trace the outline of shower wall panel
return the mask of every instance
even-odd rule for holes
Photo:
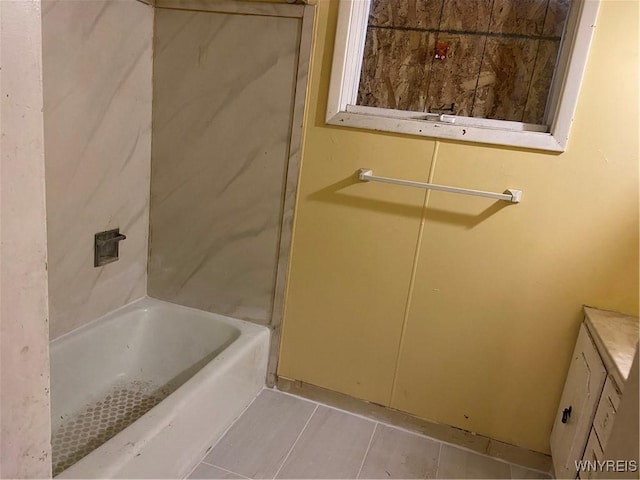
[[[292,119],[301,19],[279,17],[173,10],[156,8],[154,58],[154,96],[148,291],[150,296],[193,307],[265,324],[271,320]]]
[[[108,312],[145,295],[147,258],[151,128],[151,88],[153,8],[134,0],[47,0],[42,2],[44,118],[50,320],[50,335],[53,339]],[[94,233],[118,227],[128,238],[120,244],[120,259],[105,266],[94,268]]]

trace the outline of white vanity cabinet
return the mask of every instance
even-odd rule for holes
[[[613,312],[609,312],[585,307],[585,320],[581,326],[552,432],[550,442],[556,478],[579,478],[583,480],[593,477],[594,472],[586,471],[578,472],[576,464],[579,460],[594,461],[603,459],[603,453],[611,431],[625,382],[628,377],[638,338],[638,318]]]
[[[574,351],[571,364],[561,399],[559,411],[554,424],[551,437],[551,447],[556,477],[561,478],[575,478],[576,467],[574,462],[581,459],[589,436],[595,412],[600,400],[601,393],[606,377],[606,370],[586,327],[582,324]]]
[[[599,440],[603,449],[607,444],[613,425],[617,409],[620,403],[621,394],[611,378],[607,378],[603,390],[593,422],[593,429]]]

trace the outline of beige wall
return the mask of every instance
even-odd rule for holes
[[[2,161],[0,191],[1,216],[0,353],[0,478],[50,478],[51,472],[47,283],[47,254],[45,220],[45,192],[43,140],[40,0],[26,1],[0,1],[1,85],[1,143]]]
[[[324,117],[338,2],[323,1],[319,3],[319,17],[286,311],[279,374],[331,389],[542,452],[549,452],[548,438],[581,318],[581,304],[638,314],[638,3],[603,1],[567,152],[562,155],[417,138],[326,126]],[[380,175],[497,191],[510,187],[524,190],[524,201],[517,205],[496,204],[491,200],[433,192],[427,197],[424,192],[396,186],[358,183],[352,175],[359,167],[370,167]]]
[[[46,166],[48,244],[49,252],[49,286],[52,339],[145,295],[148,243],[149,191],[151,132],[151,100],[153,7],[133,0],[45,0],[43,4],[42,18],[44,90],[44,123]],[[94,233],[119,227],[128,238],[120,244],[120,261],[96,268],[93,264]]]

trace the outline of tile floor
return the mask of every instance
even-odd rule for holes
[[[547,475],[445,444],[436,440],[277,391],[265,389],[213,447],[188,478],[193,479],[311,479],[359,479],[490,478],[508,479],[513,478],[551,478]]]

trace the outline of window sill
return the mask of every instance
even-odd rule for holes
[[[327,123],[331,125],[343,126],[419,136],[506,146],[544,150],[552,152],[565,152],[566,139],[562,142],[555,138],[552,133],[541,131],[542,126],[533,126],[532,130],[527,130],[527,124],[519,124],[524,127],[519,130],[515,130],[489,126],[466,125],[460,117],[455,118],[457,123],[443,122],[396,116],[370,113],[365,111],[355,112],[341,111],[327,117]],[[419,112],[403,112],[407,117],[420,115]],[[372,109],[365,107],[358,107],[361,109],[386,111],[383,109]]]

